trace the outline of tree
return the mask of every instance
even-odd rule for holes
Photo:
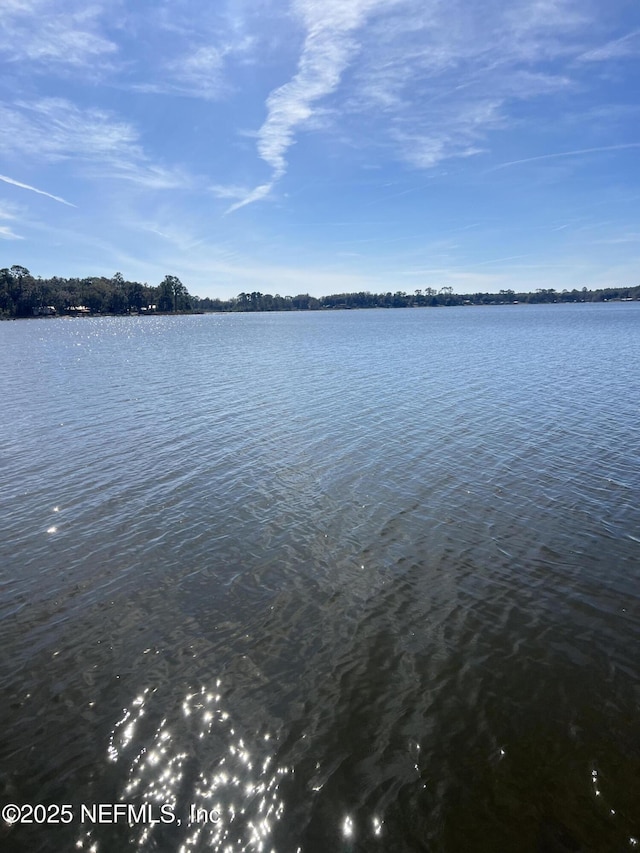
[[[28,269],[22,266],[18,265],[12,265],[11,270],[10,270],[13,277],[19,280],[26,277],[30,277],[30,273]]]
[[[158,311],[169,311],[190,310],[190,298],[187,290],[178,277],[171,275],[166,275],[160,286],[160,293],[158,301]]]
[[[28,269],[19,265],[14,265],[8,270],[3,270],[5,280],[4,285],[7,290],[7,297],[6,301],[9,309],[7,313],[11,316],[24,317],[31,316],[37,299],[34,287],[35,283]]]
[[[127,291],[127,298],[129,306],[129,311],[134,310],[139,313],[142,310],[143,306],[146,307],[146,301],[142,285],[138,282],[133,282],[128,284]]]

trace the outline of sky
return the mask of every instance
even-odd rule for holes
[[[43,277],[123,274],[126,279],[158,284],[166,274],[177,275],[193,295],[226,298],[245,292],[322,295],[358,291],[384,292],[449,287],[460,293],[634,285],[640,283],[640,3],[621,0],[144,0],[0,0],[0,267],[18,264]]]

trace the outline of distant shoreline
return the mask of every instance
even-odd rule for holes
[[[74,320],[84,318],[117,318],[164,317],[218,315],[248,313],[260,314],[305,313],[323,313],[337,311],[364,311],[375,310],[384,311],[390,309],[383,306],[360,307],[340,306],[309,310],[298,308],[286,310],[279,309],[263,310],[227,310],[213,309],[170,312],[162,312],[158,311],[141,313],[132,312],[124,313],[115,313],[99,312],[80,315],[66,314],[38,315],[22,317],[12,317],[0,315],[0,321],[37,320]],[[559,300],[551,303],[516,301],[509,303],[505,302],[483,303],[463,303],[452,305],[422,306],[389,306],[406,309],[459,307],[470,308],[478,307],[483,308],[511,305],[568,304],[592,304],[627,303],[640,302],[640,299],[614,298],[601,300]]]
[[[587,288],[558,291],[552,288],[540,288],[532,292],[517,292],[507,288],[494,293],[456,294],[449,286],[419,288],[410,293],[403,291],[376,293],[365,291],[316,297],[306,294],[291,296],[264,294],[258,291],[243,293],[226,300],[208,297],[202,298],[192,295],[176,276],[167,275],[158,286],[127,280],[118,272],[112,278],[96,277],[63,279],[58,277],[47,279],[35,277],[23,266],[0,269],[0,319],[17,319],[53,317],[112,316],[147,316],[212,313],[266,313],[288,311],[313,311],[382,308],[407,308],[502,305],[640,301],[640,285],[629,287],[614,287],[591,290]]]

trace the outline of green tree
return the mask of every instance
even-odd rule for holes
[[[190,297],[187,290],[178,277],[171,275],[166,275],[160,286],[160,292],[158,302],[158,310],[163,311],[172,311],[176,312],[190,310]]]
[[[146,308],[146,302],[142,285],[138,282],[130,282],[127,286],[127,299],[130,311],[136,311],[139,313],[144,305]]]

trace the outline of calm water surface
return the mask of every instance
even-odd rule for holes
[[[318,853],[337,851],[530,852],[629,851],[640,844],[640,432],[640,304],[607,304],[280,314],[24,321],[1,324],[0,545],[0,792],[3,802],[72,804],[73,821],[59,826],[0,824],[0,848],[9,851],[264,851]],[[95,824],[81,818],[80,805],[118,802],[148,804],[155,819],[164,805],[176,820]],[[209,823],[190,821],[191,805],[211,812]]]

